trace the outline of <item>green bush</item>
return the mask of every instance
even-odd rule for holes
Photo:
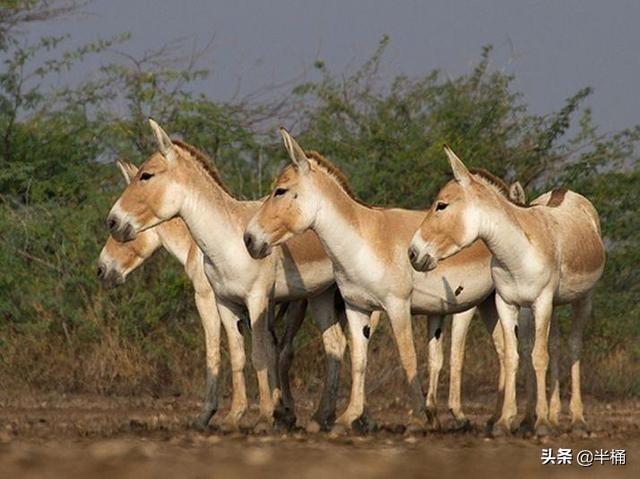
[[[368,61],[355,71],[334,73],[318,61],[318,80],[299,85],[272,104],[223,104],[189,92],[189,83],[206,75],[207,71],[164,67],[157,61],[107,65],[91,81],[57,90],[41,86],[88,55],[97,55],[114,42],[126,42],[127,35],[64,52],[64,39],[46,39],[28,48],[0,24],[0,50],[6,59],[0,82],[0,388],[23,387],[45,390],[115,393],[194,391],[202,383],[204,357],[199,323],[193,304],[190,285],[178,264],[163,253],[131,277],[126,285],[106,292],[95,280],[95,262],[106,237],[105,216],[124,185],[111,161],[123,155],[140,164],[153,148],[145,117],[153,116],[169,131],[211,154],[229,187],[244,198],[260,198],[287,159],[273,131],[264,132],[264,117],[283,115],[277,123],[299,125],[295,132],[305,147],[318,150],[345,170],[359,196],[372,203],[424,209],[448,176],[442,145],[448,143],[471,165],[484,167],[509,180],[520,179],[532,196],[562,183],[588,196],[600,212],[608,250],[608,264],[596,297],[595,316],[585,335],[586,389],[599,396],[640,394],[639,372],[640,342],[640,287],[637,202],[640,171],[634,151],[640,131],[637,127],[605,136],[599,133],[585,104],[592,90],[582,88],[555,111],[541,116],[529,114],[520,94],[512,89],[512,77],[490,68],[491,48],[483,48],[478,64],[467,74],[449,80],[436,71],[421,78],[379,78],[377,73],[388,41],[385,37]],[[297,344],[307,344],[316,333],[305,325]],[[317,366],[318,343],[306,349],[307,360]],[[473,369],[479,376],[493,356],[485,354]],[[19,5],[37,8],[47,3],[34,1]],[[562,330],[568,330],[567,313],[561,314]],[[114,100],[126,105],[126,112],[114,109]],[[42,52],[54,60],[36,63]],[[493,386],[493,376],[477,379]],[[478,340],[475,327],[470,349]],[[373,367],[392,367],[373,361]],[[299,362],[301,372],[310,370]]]

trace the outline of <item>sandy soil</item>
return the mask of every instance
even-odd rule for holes
[[[585,402],[593,434],[585,438],[576,438],[564,433],[543,440],[516,435],[510,438],[493,439],[485,437],[482,426],[490,411],[488,398],[466,405],[470,418],[476,426],[469,432],[456,432],[447,428],[447,413],[442,411],[443,431],[420,437],[407,437],[400,433],[408,412],[397,399],[370,405],[371,413],[382,427],[379,432],[364,436],[334,437],[324,433],[310,435],[300,431],[261,436],[244,433],[225,435],[219,433],[214,425],[204,434],[191,431],[188,425],[198,409],[198,401],[181,398],[110,398],[87,396],[58,396],[47,398],[24,397],[0,400],[0,477],[133,477],[140,479],[155,477],[220,477],[239,478],[262,477],[333,478],[364,477],[457,477],[473,475],[478,479],[496,474],[500,477],[607,477],[640,477],[640,401]],[[573,465],[541,465],[541,448],[573,448],[574,454],[583,449],[626,449],[627,465],[621,466],[595,464],[589,468]],[[301,400],[299,404],[302,424],[309,414],[312,402]],[[249,425],[257,413],[253,409],[246,420]]]

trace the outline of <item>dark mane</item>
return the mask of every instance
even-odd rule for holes
[[[234,198],[234,195],[223,182],[219,172],[215,166],[212,159],[206,154],[195,147],[181,140],[172,139],[172,143],[188,152],[194,160],[196,160],[202,167],[205,171],[221,189]]]
[[[524,204],[514,200],[510,195],[510,189],[508,184],[502,179],[485,169],[481,168],[470,167],[469,170],[474,176],[482,181],[486,185],[506,198],[511,203],[518,206],[526,208],[530,206],[524,202]]]
[[[484,180],[489,182],[496,188],[506,197],[510,199],[509,187],[505,181],[487,170],[483,168],[470,167],[469,170],[472,174],[483,179]]]
[[[333,177],[346,194],[353,200],[361,205],[369,208],[373,208],[373,206],[357,198],[343,172],[335,165],[319,153],[316,151],[304,151],[307,157],[312,160],[328,174]]]

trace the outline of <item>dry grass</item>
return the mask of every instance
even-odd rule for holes
[[[70,393],[92,393],[123,396],[146,394],[157,396],[180,395],[199,395],[204,383],[204,349],[199,324],[193,322],[178,334],[160,326],[145,338],[128,338],[113,325],[97,322],[94,338],[84,339],[65,334],[53,335],[44,331],[32,331],[28,334],[4,329],[0,365],[0,388],[5,391],[30,391]],[[589,352],[589,345],[585,342],[585,359],[583,363],[583,390],[599,398],[626,397],[638,390],[640,366],[632,351],[621,347],[599,357]],[[405,381],[388,323],[384,320],[370,343],[367,390],[369,394],[382,397],[404,391]],[[463,397],[479,393],[485,394],[494,391],[497,380],[497,362],[490,338],[480,321],[473,321],[468,339],[463,377]],[[318,332],[308,321],[297,340],[297,354],[292,370],[292,384],[298,388],[315,395],[321,390],[324,371],[324,357]],[[426,320],[415,319],[414,328],[421,377],[426,386],[427,374]],[[445,364],[441,375],[440,390],[441,404],[446,402],[449,374],[449,335],[445,332]],[[560,365],[563,395],[569,396],[569,364],[565,342]],[[223,338],[222,373],[223,394],[227,395],[230,382],[226,344]],[[344,361],[342,395],[348,394],[349,363]],[[247,370],[249,393],[255,396],[256,392],[254,376],[248,363]]]

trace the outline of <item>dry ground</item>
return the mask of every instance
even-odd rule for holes
[[[53,396],[44,398],[24,397],[0,400],[0,477],[133,477],[140,479],[155,477],[297,477],[301,478],[348,477],[457,477],[472,474],[478,479],[496,473],[501,477],[640,477],[640,400],[616,401],[608,404],[587,400],[586,405],[593,434],[587,438],[574,438],[566,434],[543,440],[518,436],[506,439],[490,439],[484,436],[481,426],[490,413],[491,398],[486,397],[466,405],[476,429],[465,433],[447,430],[448,414],[441,412],[445,431],[409,439],[399,432],[408,412],[398,399],[371,404],[371,412],[382,427],[381,431],[371,435],[334,438],[327,434],[310,435],[303,432],[278,433],[268,437],[243,434],[221,435],[213,425],[208,433],[200,434],[189,430],[189,422],[199,408],[197,400],[174,397],[161,399],[145,398],[107,398],[100,396]],[[588,469],[579,466],[541,465],[540,456],[542,447],[585,449],[627,449],[627,466],[595,465]],[[298,401],[302,423],[311,411],[311,399]],[[248,425],[257,413],[253,409],[247,419]]]

